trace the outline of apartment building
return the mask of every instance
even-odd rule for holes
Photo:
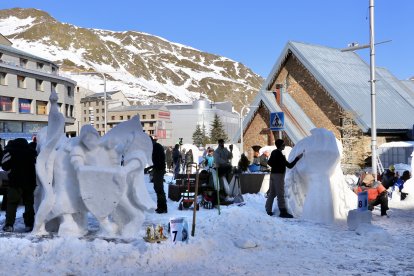
[[[134,105],[132,106],[122,106],[116,107],[109,109],[108,116],[108,124],[109,128],[113,128],[118,124],[124,121],[130,120],[133,116],[138,115],[140,116],[140,120],[144,131],[149,135],[156,136],[161,144],[170,143],[172,132],[172,123],[170,119],[170,111],[163,105],[150,105],[142,106]]]
[[[113,108],[125,106],[130,106],[130,103],[123,93],[120,91],[107,91],[109,92],[95,93],[80,99],[80,122],[78,127],[82,127],[83,125],[88,124],[93,125],[100,135],[102,136],[113,127],[113,124],[109,124],[109,110]],[[106,95],[106,109],[105,106],[105,93]],[[105,116],[107,124],[105,128]]]
[[[12,47],[12,43],[6,38],[0,34],[0,138],[6,141],[21,137],[30,140],[43,127],[47,125],[48,119],[48,114],[50,109],[49,102],[50,91],[55,90],[59,96],[58,103],[60,110],[65,117],[65,124],[74,124],[74,88],[77,82],[59,75],[59,67],[53,62],[19,50]]]

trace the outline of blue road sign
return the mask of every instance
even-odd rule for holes
[[[284,130],[284,113],[282,112],[272,112],[270,115],[270,128],[273,132],[274,131]]]

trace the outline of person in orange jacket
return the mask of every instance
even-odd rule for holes
[[[387,191],[383,185],[379,182],[374,185],[375,179],[373,175],[371,174],[366,174],[362,181],[362,184],[355,189],[355,192],[358,193],[363,191],[367,191],[368,193],[368,209],[372,211],[376,205],[381,205],[381,216],[385,216],[387,215],[388,205],[388,198]]]

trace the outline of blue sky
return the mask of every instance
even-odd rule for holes
[[[144,32],[162,37],[168,40],[190,46],[203,51],[224,56],[243,63],[257,73],[266,78],[287,42],[293,40],[343,49],[349,42],[369,43],[369,0],[253,0],[249,1],[239,0],[217,0],[199,1],[191,0],[161,1],[119,0],[115,1],[81,0],[0,0],[0,10],[15,7],[30,7],[44,10],[60,21],[83,27],[122,31],[131,30]],[[392,42],[376,46],[376,64],[389,70],[400,79],[406,79],[414,75],[414,41],[413,28],[414,0],[375,0],[375,42],[392,39]],[[357,51],[368,62],[369,60],[369,49]]]

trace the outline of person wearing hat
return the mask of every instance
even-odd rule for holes
[[[388,196],[387,191],[383,185],[379,182],[375,183],[375,177],[371,174],[366,174],[363,177],[362,184],[355,189],[355,191],[357,194],[363,191],[368,191],[368,209],[372,211],[374,208],[374,206],[381,205],[381,216],[387,216],[388,204]]]
[[[293,218],[293,216],[287,212],[284,195],[285,194],[284,187],[285,182],[284,181],[285,176],[286,168],[293,168],[298,161],[303,157],[303,153],[299,154],[291,163],[287,161],[285,155],[281,152],[284,150],[285,146],[284,140],[278,138],[275,142],[276,148],[271,154],[267,164],[271,167],[271,171],[269,187],[269,193],[266,202],[265,207],[266,211],[269,216],[274,216],[272,211],[274,199],[277,195],[277,200],[278,206],[280,213],[279,217],[286,218]]]
[[[398,179],[398,177],[395,172],[395,168],[394,165],[390,165],[389,168],[384,171],[381,178],[381,181],[383,185],[387,190],[395,184]]]

